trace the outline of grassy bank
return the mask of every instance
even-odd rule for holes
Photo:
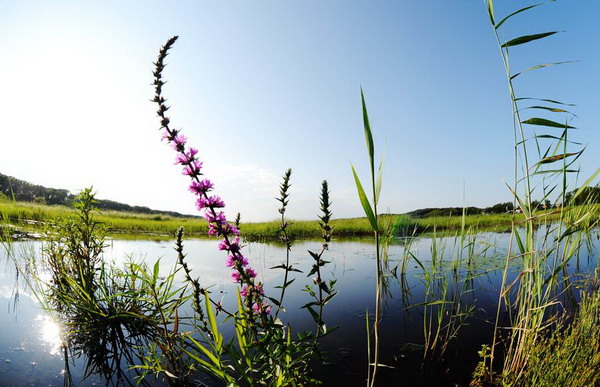
[[[197,217],[189,217],[177,218],[166,215],[152,215],[113,211],[102,211],[97,216],[97,220],[108,228],[109,234],[124,237],[152,235],[174,235],[179,227],[184,227],[188,236],[202,237],[207,235],[207,224],[204,219]],[[24,230],[40,232],[46,224],[55,222],[60,218],[67,218],[75,216],[75,211],[71,208],[63,206],[53,206],[24,202],[0,201],[0,224],[14,224]],[[382,215],[380,220],[383,229],[399,231],[401,228],[410,233],[416,228],[417,233],[436,231],[437,232],[460,230],[463,224],[463,218],[459,216],[435,217],[412,219],[406,215]],[[491,214],[489,215],[469,215],[464,217],[464,228],[482,231],[501,231],[511,228],[512,214]],[[335,238],[346,238],[372,236],[372,231],[366,217],[331,220]],[[272,222],[241,223],[242,234],[250,241],[264,241],[277,239],[280,224],[277,220]],[[320,238],[321,230],[317,221],[303,221],[292,221],[287,231],[290,236],[297,239],[310,238]],[[523,221],[523,216],[518,214],[517,221]],[[596,214],[600,213],[600,206],[596,206]]]

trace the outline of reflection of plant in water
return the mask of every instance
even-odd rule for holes
[[[484,274],[477,264],[480,258],[485,258],[491,244],[479,240],[476,234],[464,228],[454,236],[452,257],[449,261],[445,260],[447,246],[442,244],[434,231],[428,256],[432,259],[430,264],[419,258],[409,250],[405,252],[405,262],[412,258],[421,269],[421,278],[424,288],[424,297],[423,302],[407,305],[407,308],[423,308],[424,359],[441,359],[452,341],[457,337],[462,327],[467,324],[475,312],[474,279]],[[401,273],[400,279],[405,275]]]
[[[141,349],[153,342],[159,342],[172,324],[178,324],[177,310],[187,299],[183,295],[184,289],[174,287],[174,272],[163,279],[158,278],[159,260],[151,270],[143,264],[127,263],[123,270],[102,263],[102,253],[105,246],[104,232],[93,216],[94,195],[90,189],[85,189],[75,200],[78,218],[59,222],[42,253],[43,262],[50,275],[50,281],[43,281],[43,271],[35,271],[37,291],[41,294],[47,310],[63,323],[67,346],[64,351],[65,356],[86,357],[84,377],[99,373],[108,382],[131,384],[123,366],[139,363]],[[173,362],[182,361],[174,357],[165,357],[170,369],[180,369]]]

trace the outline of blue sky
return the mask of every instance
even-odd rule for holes
[[[161,142],[152,97],[152,63],[160,47],[172,34],[181,36],[168,58],[166,94],[174,127],[181,128],[199,150],[206,172],[227,204],[231,218],[238,210],[246,220],[276,219],[278,182],[288,166],[293,169],[289,216],[299,219],[314,219],[317,213],[320,181],[329,180],[335,217],[362,216],[349,166],[352,161],[365,181],[367,161],[360,108],[360,86],[364,88],[379,158],[386,154],[381,210],[400,213],[423,207],[474,205],[485,206],[512,199],[504,183],[513,180],[513,141],[510,104],[500,56],[490,27],[483,1],[403,1],[386,2],[314,1],[257,2],[59,1],[0,1],[0,70],[3,82],[0,104],[3,108],[0,172],[40,184],[76,190],[93,185],[101,198],[194,214],[193,197],[187,191],[187,180],[173,164],[174,153]],[[577,60],[581,62],[532,72],[516,81],[518,95],[557,99],[577,104],[574,136],[589,147],[580,160],[584,177],[598,168],[600,77],[598,73],[600,38],[596,25],[600,4],[591,0],[570,1],[562,0],[521,15],[503,26],[504,38],[559,29],[566,32],[512,50],[511,59],[514,70],[554,61]],[[496,1],[498,18],[532,1]]]

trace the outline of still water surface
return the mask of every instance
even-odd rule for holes
[[[424,301],[425,289],[422,267],[412,258],[405,267],[405,275],[401,274],[405,246],[399,240],[389,248],[389,260],[386,266],[384,308],[380,334],[382,338],[381,353],[382,362],[395,368],[381,370],[381,382],[385,385],[395,384],[401,379],[405,385],[441,385],[455,383],[468,384],[468,377],[477,362],[477,349],[491,340],[503,262],[510,234],[486,233],[468,241],[470,247],[460,248],[458,240],[449,237],[436,239],[436,247],[444,262],[442,266],[450,272],[453,260],[466,257],[468,248],[472,249],[470,272],[465,274],[466,265],[460,266],[461,278],[469,276],[470,281],[453,282],[449,274],[449,292],[460,286],[463,302],[473,306],[472,315],[449,346],[443,361],[436,363],[433,368],[422,367],[423,324],[422,307],[414,306]],[[322,274],[326,279],[336,278],[338,294],[325,309],[325,323],[338,329],[322,341],[327,354],[327,363],[316,370],[327,385],[364,385],[367,367],[366,349],[365,312],[374,315],[376,277],[375,246],[371,241],[333,241],[323,259],[331,261]],[[13,261],[8,257],[6,248],[0,247],[0,306],[5,309],[0,314],[0,386],[63,385],[65,365],[60,346],[60,323],[48,318],[21,278],[17,279]],[[221,298],[226,309],[233,310],[236,289],[229,276],[230,270],[224,266],[225,256],[218,250],[216,240],[192,239],[185,242],[188,264],[203,286],[210,287],[214,298]],[[120,265],[130,259],[154,264],[160,258],[161,276],[174,268],[176,260],[173,242],[111,240],[103,259]],[[245,254],[257,271],[268,295],[278,298],[279,290],[273,287],[282,284],[284,271],[269,269],[285,261],[285,249],[275,245],[254,243],[245,247]],[[311,299],[302,289],[311,280],[301,273],[290,273],[298,279],[286,291],[285,312],[279,315],[297,331],[314,330],[314,324],[307,311],[300,308]],[[302,241],[294,244],[290,260],[296,267],[308,274],[313,261],[307,251],[320,251],[319,241]],[[570,273],[589,273],[596,267],[597,251],[584,246],[578,259],[572,261],[569,268]],[[423,237],[414,240],[410,249],[426,269],[432,266],[432,238]],[[71,359],[70,368],[76,386],[103,385],[105,381],[94,375],[84,379],[83,359]],[[38,255],[44,242],[15,242],[10,246],[12,257]],[[516,267],[510,273],[514,277],[518,271]],[[15,293],[19,295],[15,304]]]

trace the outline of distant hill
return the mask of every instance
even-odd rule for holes
[[[36,202],[51,205],[62,205],[69,206],[76,195],[65,189],[48,188],[41,185],[38,185],[6,175],[0,173],[0,196],[4,195],[9,198],[13,198],[17,201]],[[101,209],[129,212],[148,214],[167,215],[175,217],[197,217],[190,215],[185,215],[177,212],[169,211],[156,210],[143,206],[134,206],[110,200],[98,200],[97,207]]]

